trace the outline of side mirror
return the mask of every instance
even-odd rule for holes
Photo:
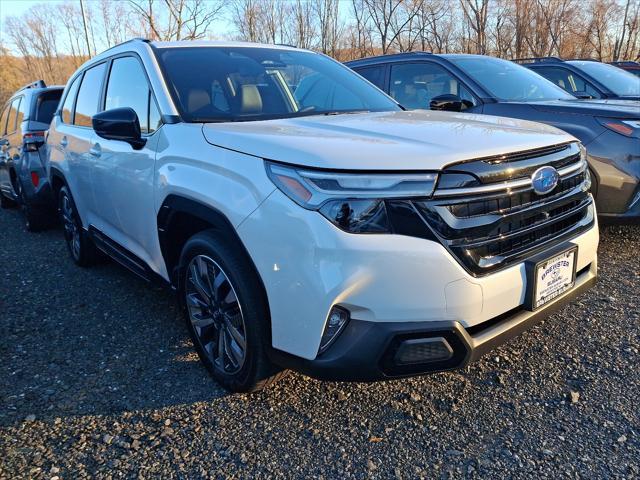
[[[462,111],[463,106],[463,102],[459,96],[451,94],[444,94],[432,98],[430,102],[430,110],[436,110],[458,112]]]
[[[92,117],[92,125],[97,135],[105,139],[123,141],[128,143],[136,150],[140,149],[146,144],[146,140],[142,138],[139,120],[135,111],[131,108],[127,107],[117,108],[98,113]]]
[[[576,92],[571,92],[574,96],[580,99],[594,99],[595,97],[584,91],[574,91]]]
[[[8,139],[4,138],[1,138],[0,141],[0,146],[4,146],[9,144],[9,143]]]

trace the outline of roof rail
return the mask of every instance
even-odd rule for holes
[[[19,89],[18,91],[21,91],[26,89],[35,88],[45,88],[47,87],[45,82],[41,79],[26,85]]]
[[[541,63],[548,62],[561,62],[565,61],[562,58],[554,56],[548,56],[544,57],[536,57],[520,58],[512,59],[513,62],[521,64]]]
[[[640,62],[627,60],[625,61],[618,61],[608,62],[612,65],[619,66],[628,66],[633,67],[637,66],[640,67]]]
[[[351,60],[343,63],[346,64],[369,60],[371,59],[392,58],[401,57],[403,56],[432,55],[432,52],[422,51],[409,51],[411,52],[406,52],[390,53],[381,55],[377,55],[356,59]]]
[[[146,43],[150,43],[151,41],[152,40],[146,38],[140,37],[137,37],[130,39],[110,47],[101,52],[101,54],[106,52],[110,50],[125,44],[137,41],[140,41]]]

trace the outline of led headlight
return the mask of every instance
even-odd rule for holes
[[[437,173],[348,173],[311,170],[270,162],[266,162],[267,173],[275,185],[286,195],[303,208],[317,210],[338,227],[352,233],[388,233],[390,229],[385,200],[393,199],[426,198],[433,194]]]

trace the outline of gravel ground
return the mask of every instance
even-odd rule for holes
[[[187,333],[171,295],[161,288],[152,288],[112,263],[85,270],[75,267],[69,259],[59,230],[30,235],[24,230],[18,211],[3,211],[0,220],[0,478],[207,478],[439,478],[640,477],[640,353],[640,227],[615,227],[603,230],[600,251],[600,280],[595,289],[542,324],[463,371],[377,384],[322,383],[293,373],[269,390],[253,395],[227,395],[209,378],[191,349]]]

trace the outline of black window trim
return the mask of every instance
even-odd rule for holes
[[[386,94],[391,95],[390,91],[391,85],[390,83],[391,79],[391,73],[393,66],[397,65],[412,64],[418,65],[422,64],[435,65],[442,68],[461,84],[476,101],[476,104],[473,108],[481,107],[486,102],[465,82],[451,69],[445,64],[441,62],[433,61],[430,59],[409,59],[405,60],[392,62],[387,63],[388,67],[388,79],[386,87]]]
[[[157,101],[155,93],[151,84],[149,75],[139,54],[132,51],[118,53],[110,57],[106,60],[108,63],[106,74],[103,85],[99,107],[99,112],[105,111],[106,96],[107,88],[114,61],[120,58],[130,57],[135,58],[138,62],[146,79],[148,90],[149,88],[149,93],[153,99],[160,117],[160,124],[157,129],[150,133],[142,133],[142,138],[148,138],[155,134],[164,124],[162,112]],[[151,103],[148,101],[147,108],[147,113],[148,121],[150,121],[150,109]]]

